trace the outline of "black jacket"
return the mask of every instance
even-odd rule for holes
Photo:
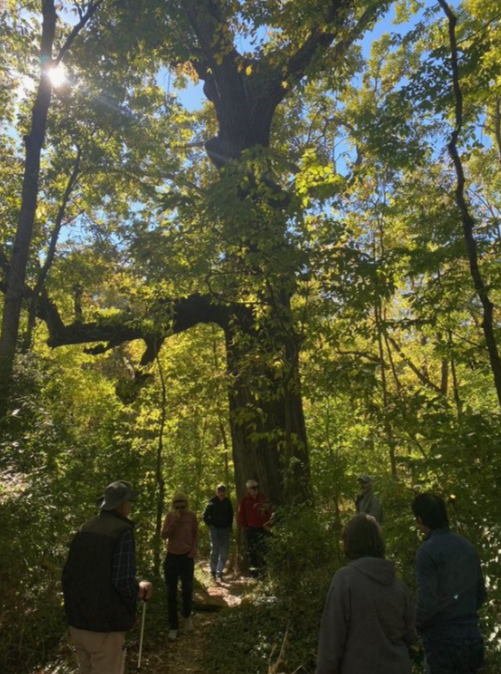
[[[233,520],[233,508],[230,499],[226,497],[222,500],[216,495],[210,499],[203,514],[203,519],[206,525],[221,528],[228,528],[232,526]]]
[[[102,511],[99,515],[86,522],[75,536],[71,544],[68,558],[64,568],[62,580],[66,615],[69,625],[76,628],[99,632],[118,632],[130,630],[134,624],[136,612],[136,598],[123,597],[114,587],[111,580],[114,549],[124,532],[134,526],[131,521],[112,512]]]

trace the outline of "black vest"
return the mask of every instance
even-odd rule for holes
[[[99,632],[118,632],[130,630],[134,624],[136,611],[136,598],[123,597],[113,586],[111,580],[114,547],[125,530],[134,526],[132,522],[111,512],[102,511],[99,515],[86,522],[75,536],[71,545],[68,558],[64,568],[62,580],[66,614],[69,625],[76,628]]]

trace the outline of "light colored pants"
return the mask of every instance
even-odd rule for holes
[[[125,662],[125,632],[117,632],[101,633],[70,627],[70,638],[75,646],[81,674],[123,674]]]
[[[222,575],[228,556],[229,543],[231,532],[231,527],[221,528],[213,526],[210,526],[209,530],[211,546],[210,561],[210,573],[215,574]]]

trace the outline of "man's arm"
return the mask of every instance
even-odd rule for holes
[[[416,574],[417,590],[416,613],[416,626],[419,631],[423,631],[439,609],[438,574],[434,561],[422,546],[418,551],[416,558]]]
[[[211,526],[212,524],[212,517],[211,513],[212,513],[213,502],[209,501],[207,504],[202,517],[204,522],[207,526]]]
[[[367,514],[375,518],[378,523],[381,523],[382,519],[382,509],[380,505],[379,501],[376,496],[372,495],[372,497],[368,505],[368,509]]]
[[[139,588],[139,584],[136,577],[135,547],[132,529],[126,529],[117,542],[113,556],[112,571],[112,583],[116,590],[126,599],[137,599]]]
[[[180,521],[181,517],[181,513],[177,511],[175,512],[169,512],[166,517],[164,523],[161,533],[161,537],[164,539],[168,539],[173,533],[177,527]]]

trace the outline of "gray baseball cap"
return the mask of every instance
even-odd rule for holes
[[[366,475],[363,475],[358,478],[359,483],[360,482],[365,483],[372,483],[372,479],[371,477]]]
[[[138,492],[132,490],[130,484],[127,482],[122,480],[118,480],[107,486],[103,495],[96,501],[96,505],[99,509],[109,511],[114,510],[124,503],[127,502],[133,501],[138,497]]]

